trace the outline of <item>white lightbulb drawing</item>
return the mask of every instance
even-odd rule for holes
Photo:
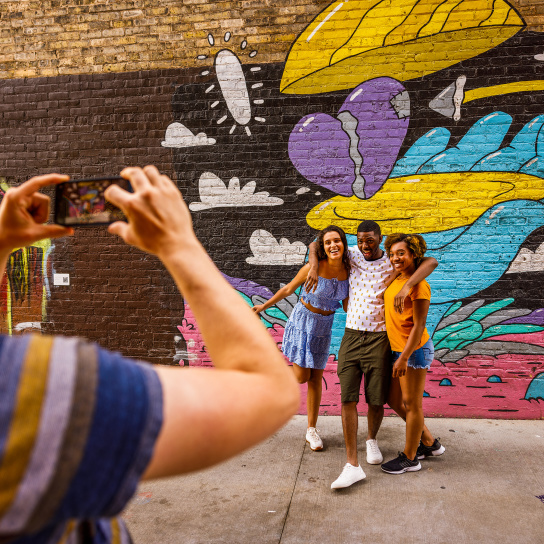
[[[235,122],[229,131],[232,135],[237,125],[244,126],[247,135],[251,137],[251,131],[248,125],[252,118],[252,111],[250,95],[242,64],[236,54],[229,49],[222,49],[215,55],[214,64],[218,84],[228,109]],[[225,122],[229,116],[225,113],[215,122],[219,125]],[[211,84],[205,90],[206,95],[215,89],[215,84]],[[215,38],[209,33],[208,40],[211,46],[215,44]],[[251,85],[251,89],[257,89],[263,86],[263,83],[256,83]],[[225,42],[231,41],[231,33],[227,32],[224,37]],[[255,121],[263,123],[267,120],[261,117],[254,117]],[[250,59],[257,55],[257,50],[252,50],[249,54]],[[260,71],[261,67],[253,67],[249,70],[254,73]],[[216,107],[221,103],[217,100],[211,104],[211,109]],[[241,49],[245,49],[248,42],[244,39],[241,44]],[[205,60],[208,55],[198,55],[197,60]],[[264,100],[258,99],[253,101],[254,104],[263,104]],[[200,75],[205,76],[209,75],[209,70],[204,70]]]

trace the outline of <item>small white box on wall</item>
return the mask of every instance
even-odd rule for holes
[[[69,286],[70,284],[70,275],[68,274],[53,274],[53,284],[56,286]]]

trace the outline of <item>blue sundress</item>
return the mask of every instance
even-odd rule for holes
[[[309,310],[299,301],[295,307],[286,325],[282,345],[282,350],[285,356],[292,362],[303,368],[324,369],[328,360],[334,314],[326,315],[317,314]],[[303,286],[301,297],[304,301],[316,308],[326,311],[335,311],[341,307],[341,301],[349,295],[349,280],[328,279],[320,277],[315,292],[308,293]]]

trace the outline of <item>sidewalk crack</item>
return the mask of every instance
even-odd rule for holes
[[[306,446],[306,442],[305,442],[301,453],[299,465],[295,476],[294,483],[291,495],[287,509],[285,515],[284,520],[279,539],[278,544],[281,544],[283,536],[283,534],[286,524],[295,490],[299,475]]]

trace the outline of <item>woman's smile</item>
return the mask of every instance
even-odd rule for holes
[[[335,259],[342,259],[344,250],[344,246],[342,241],[338,233],[334,231],[325,234],[323,238],[323,245],[328,258]]]

